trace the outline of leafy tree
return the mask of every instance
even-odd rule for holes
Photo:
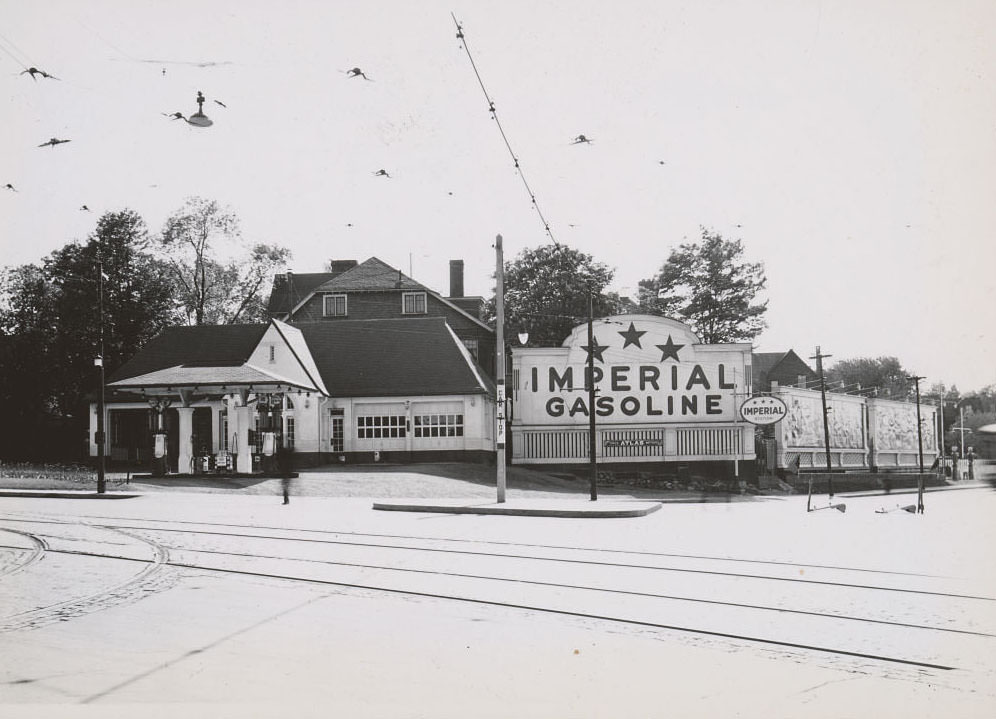
[[[619,299],[602,294],[615,273],[604,264],[596,261],[590,255],[560,244],[550,244],[523,250],[513,261],[504,263],[505,315],[505,328],[513,335],[524,330],[529,331],[529,345],[559,346],[575,326],[588,318],[590,291],[595,318],[616,313]],[[495,316],[495,306],[493,297],[486,308],[487,319],[493,323]]]
[[[172,287],[164,266],[142,250],[147,245],[147,233],[141,217],[129,210],[102,215],[94,232],[84,244],[72,243],[44,258],[40,266],[26,265],[5,272],[4,302],[0,312],[0,326],[4,335],[0,363],[0,400],[21,414],[16,423],[25,432],[50,418],[63,418],[77,412],[85,395],[97,382],[93,359],[100,354],[101,316],[103,320],[104,365],[110,373],[163,328],[178,321]],[[22,437],[22,450],[45,435]],[[101,312],[101,285],[104,305]],[[100,266],[105,280],[100,282]]]
[[[266,320],[264,293],[274,272],[284,266],[291,256],[290,250],[275,245],[257,244],[250,247],[242,241],[238,221],[234,214],[220,208],[216,202],[197,197],[187,198],[183,207],[168,218],[155,246],[160,257],[168,264],[180,304],[189,324],[228,324]]]
[[[899,400],[907,400],[913,391],[913,384],[908,378],[912,373],[903,368],[897,357],[884,356],[876,358],[863,357],[839,360],[826,370],[826,377],[829,384],[841,384],[852,387],[859,384],[863,388],[878,388],[878,397]]]
[[[684,244],[673,250],[656,275],[639,282],[639,299],[644,311],[679,318],[688,323],[706,344],[752,340],[766,327],[763,317],[768,302],[755,302],[757,295],[765,288],[766,280],[762,264],[742,261],[743,247],[740,240],[724,240],[721,235],[702,228],[702,243]]]

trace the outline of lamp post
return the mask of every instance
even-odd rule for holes
[[[104,274],[98,246],[98,318],[99,352],[98,356],[95,360],[95,365],[99,366],[100,384],[98,399],[96,438],[98,462],[97,467],[97,494],[103,494],[106,490],[105,461],[105,429],[104,424],[105,402],[104,334],[103,307],[103,286]]]
[[[907,378],[915,383],[917,418],[917,432],[918,438],[919,460],[918,494],[917,513],[924,513],[923,495],[924,491],[923,462],[922,429],[919,383],[925,377],[919,376],[912,376]]]
[[[196,100],[198,105],[198,111],[190,116],[187,121],[188,123],[197,127],[209,127],[214,123],[208,116],[203,113],[203,105],[205,99],[201,91],[198,91]]]

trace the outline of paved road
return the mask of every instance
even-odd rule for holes
[[[991,566],[993,493],[980,490],[930,495],[926,515],[874,511],[894,508],[895,498],[850,498],[848,512],[804,512],[804,499],[721,505],[673,505],[646,517],[613,520],[413,515],[373,512],[370,500],[297,497],[285,508],[274,497],[162,493],[115,501],[3,499],[0,516],[0,700],[19,711],[121,709],[134,701],[167,715],[196,716],[202,702],[245,716],[246,702],[271,711],[276,704],[294,705],[295,714],[362,716],[669,716],[763,715],[867,716],[870,706],[881,716],[990,716],[996,704],[996,584]]]

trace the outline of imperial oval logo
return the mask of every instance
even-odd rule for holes
[[[755,396],[747,399],[740,408],[741,417],[747,422],[757,425],[767,425],[776,423],[787,415],[787,406],[781,399],[771,396]]]

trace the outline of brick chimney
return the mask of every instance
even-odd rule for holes
[[[335,275],[341,274],[359,265],[357,260],[329,260],[329,272]]]
[[[451,260],[449,264],[450,268],[450,287],[449,298],[460,298],[464,297],[464,264],[463,260]]]

